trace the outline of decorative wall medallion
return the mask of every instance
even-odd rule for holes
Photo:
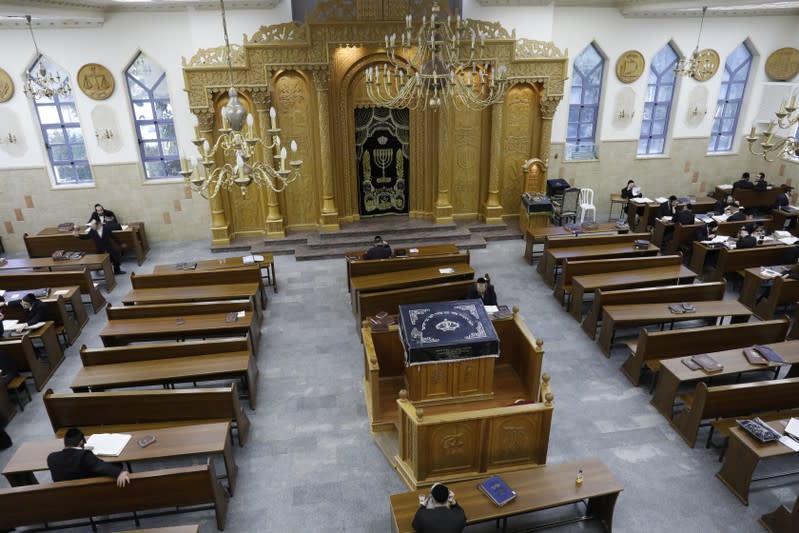
[[[640,77],[644,70],[645,62],[644,58],[640,52],[634,50],[630,50],[622,54],[617,61],[616,66],[616,75],[620,82],[627,83],[633,83]]]
[[[83,93],[89,97],[96,100],[103,100],[109,98],[113,93],[115,86],[114,78],[109,70],[103,66],[95,63],[83,65],[78,72],[78,84]]]
[[[0,103],[10,100],[14,93],[14,85],[12,80],[8,73],[2,69],[0,69]]]
[[[767,76],[774,81],[786,81],[794,77],[799,71],[799,52],[796,48],[786,47],[774,51],[768,58],[766,62],[765,69]]]
[[[698,73],[697,75],[693,76],[695,80],[702,82],[710,79],[715,75],[718,70],[720,62],[719,54],[713,49],[704,49],[699,52],[698,57],[699,61],[704,64],[705,63],[713,67],[711,69],[708,73]]]

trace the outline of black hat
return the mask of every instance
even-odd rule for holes
[[[754,232],[755,228],[754,224],[750,223],[747,224],[743,226],[743,228],[746,231],[751,234],[752,233]]]
[[[476,280],[476,283],[480,283],[485,284],[487,282],[485,278],[483,277],[481,277]]]
[[[448,487],[442,484],[437,484],[431,489],[431,494],[436,502],[441,503],[445,503],[448,499],[449,495],[449,491]]]
[[[380,237],[379,235],[374,237],[374,241],[375,243],[379,243],[383,240],[381,236]]]
[[[27,293],[21,300],[27,303],[32,303],[37,300],[36,299],[35,295],[32,293]]]

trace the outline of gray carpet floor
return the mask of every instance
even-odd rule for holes
[[[364,405],[362,351],[349,305],[344,259],[297,262],[290,256],[277,256],[276,263],[279,294],[269,293],[258,362],[260,369],[258,410],[247,410],[253,424],[248,446],[233,450],[240,469],[237,493],[230,503],[226,532],[388,532],[390,517],[388,495],[407,490],[371,438]],[[783,503],[793,503],[799,488],[799,474],[753,484],[749,506],[745,506],[714,476],[719,467],[716,450],[690,449],[649,403],[648,387],[633,387],[618,369],[625,356],[619,346],[608,360],[557,302],[532,267],[524,262],[522,240],[491,242],[485,250],[472,250],[472,263],[478,273],[490,272],[501,304],[518,305],[530,330],[545,341],[544,371],[550,374],[555,406],[548,458],[549,464],[596,456],[608,465],[625,487],[616,505],[614,524],[616,532],[761,532],[756,518]],[[16,444],[27,440],[53,438],[40,393],[33,393],[33,399],[7,428]],[[67,350],[66,359],[48,386],[57,391],[66,391],[80,364],[79,345],[102,346],[97,334],[106,323],[105,314],[92,315],[78,342]],[[150,273],[154,264],[210,258],[207,242],[155,244],[142,268],[126,261],[125,270]],[[143,520],[142,527],[199,523],[203,532],[216,531],[212,512],[203,512]],[[511,520],[510,527],[515,531],[562,517],[576,509],[563,509]],[[794,456],[760,466],[755,475],[771,470],[799,470],[799,462]],[[130,287],[128,276],[122,276],[108,300],[117,305]],[[553,531],[601,531],[598,523],[587,522],[556,527]],[[134,529],[132,520],[99,527],[102,532]],[[491,523],[466,529],[471,532],[495,532]],[[0,464],[6,464],[16,447],[0,453]]]

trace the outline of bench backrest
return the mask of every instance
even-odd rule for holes
[[[379,312],[384,311],[390,314],[398,314],[398,305],[407,304],[466,299],[469,287],[473,285],[473,280],[462,280],[453,282],[391,290],[380,292],[359,294],[359,319],[362,320],[369,316],[373,316]]]
[[[236,421],[239,427],[239,435],[241,441],[242,429],[250,424],[240,404],[237,385],[233,383],[230,387],[188,389],[124,391],[81,393],[54,393],[50,388],[44,393],[43,399],[54,432],[71,427],[136,424],[214,420],[223,419]]]
[[[251,352],[250,343],[247,338],[233,338],[221,340],[208,340],[200,342],[165,343],[152,343],[100,348],[87,348],[84,344],[80,350],[80,357],[84,367],[106,364],[165,359],[179,357],[185,357],[224,353],[243,352]]]
[[[637,257],[617,259],[587,260],[576,261],[564,260],[562,274],[558,281],[558,285],[567,286],[571,285],[571,280],[574,276],[625,271],[646,268],[650,268],[682,264],[682,254],[651,257]]]
[[[773,320],[769,321],[754,322],[695,328],[685,328],[666,331],[651,332],[643,328],[639,334],[635,358],[644,361],[654,359],[663,359],[750,346],[754,344],[766,344],[784,341],[789,325],[788,320]]]
[[[725,273],[734,272],[747,268],[765,265],[782,264],[786,255],[792,254],[796,250],[797,246],[789,246],[776,245],[753,248],[728,250],[726,247],[721,249],[716,267],[710,275],[711,280],[719,280]]]
[[[90,297],[95,312],[102,308],[106,303],[105,299],[93,283],[89,269],[78,270],[46,272],[4,273],[0,273],[0,286],[5,290],[19,290],[34,287],[49,287],[78,286],[81,293]]]
[[[766,217],[760,217],[749,220],[737,221],[727,221],[719,223],[716,233],[717,235],[730,236],[737,236],[743,226],[754,223],[763,223],[766,227],[770,227],[773,221],[771,215]]]
[[[761,191],[750,189],[734,189],[732,193],[733,197],[744,207],[772,207],[777,197],[785,191],[784,187],[780,186],[775,186],[770,189]]]
[[[80,251],[88,253],[96,253],[96,248],[93,241],[89,239],[84,240],[76,237],[70,232],[66,232],[62,234],[32,235],[24,234],[23,238],[29,257],[32,258],[51,257],[52,253],[57,250],[61,250]]]
[[[217,479],[213,462],[209,460],[207,464],[193,466],[132,473],[130,484],[123,489],[118,489],[113,479],[105,477],[29,485],[0,489],[0,501],[3,511],[0,515],[0,529],[6,530],[25,525],[48,523],[99,516],[172,507],[212,504],[215,510],[218,530],[224,529],[228,497]]]
[[[627,234],[605,235],[600,235],[580,234],[576,239],[571,235],[562,235],[546,236],[544,244],[544,250],[567,247],[586,246],[629,242],[631,243],[636,240],[649,240],[650,236],[648,233],[625,233]]]
[[[260,286],[263,282],[259,265],[255,264],[232,268],[226,268],[218,270],[186,271],[148,274],[140,274],[132,273],[130,277],[132,289],[166,288],[180,286],[209,285],[223,283],[234,283],[257,282]]]
[[[447,254],[423,256],[395,257],[383,259],[369,260],[360,259],[351,261],[349,267],[349,276],[352,277],[382,273],[387,272],[408,270],[433,266],[439,266],[464,263],[465,264],[470,264],[470,255],[469,250],[453,254]]]
[[[148,318],[168,316],[191,315],[236,312],[243,310],[251,313],[254,309],[252,299],[231,300],[169,304],[152,304],[115,307],[109,305],[106,309],[108,320]]]
[[[760,412],[782,409],[790,409],[799,407],[799,377],[786,379],[751,382],[709,387],[704,382],[700,382],[697,386],[693,404],[697,407],[702,406],[702,419],[739,416]]]
[[[688,243],[692,240],[696,230],[705,224],[701,222],[697,222],[699,223],[683,225],[678,223],[674,225],[674,229],[672,239],[667,244],[664,249],[664,253],[669,254],[673,254],[680,250],[680,248],[684,243]]]

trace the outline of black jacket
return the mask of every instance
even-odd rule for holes
[[[763,191],[767,190],[768,184],[765,180],[758,180],[754,185],[754,189],[758,191]]]
[[[392,248],[388,245],[379,245],[371,247],[364,255],[362,259],[384,259],[392,257]]]
[[[465,527],[466,523],[466,516],[464,511],[458,504],[451,507],[440,507],[432,509],[428,509],[424,507],[420,507],[417,511],[412,523],[412,526],[417,533],[461,533]]]
[[[783,192],[775,198],[775,201],[773,207],[776,208],[787,206],[791,203],[787,193]]]
[[[668,201],[661,204],[658,209],[657,216],[659,218],[666,216],[674,216],[674,211],[672,207]]]
[[[733,214],[727,218],[727,221],[733,222],[734,221],[742,221],[746,220],[746,215],[744,211],[739,210],[739,211]]]
[[[34,300],[30,309],[28,310],[24,310],[25,314],[25,322],[29,325],[48,320],[49,314],[49,310],[46,304],[39,300]],[[21,307],[22,301],[20,300],[15,300],[7,303],[9,307]]]
[[[102,236],[94,229],[90,229],[87,233],[77,236],[82,240],[86,240],[90,239],[94,242],[97,253],[114,253],[116,252],[111,243],[112,239],[118,246],[120,242],[113,234],[112,230],[106,225],[104,224]]]
[[[61,481],[81,479],[103,476],[109,476],[115,478],[121,473],[122,467],[103,461],[95,456],[91,451],[75,448],[66,448],[60,451],[49,454],[47,458],[47,463],[51,473],[53,481]]]
[[[111,222],[115,224],[119,224],[119,221],[113,211],[105,209],[103,216],[104,220],[100,220],[100,217],[96,211],[92,212],[92,214],[87,222],[96,221],[99,223],[104,223]],[[110,219],[108,221],[105,219]]]
[[[621,190],[621,197],[624,199],[630,199],[636,197],[642,197],[641,193],[637,194],[633,194],[632,190],[628,190],[626,186]]]
[[[733,190],[738,189],[746,189],[751,190],[755,189],[755,184],[748,180],[740,179],[742,180],[736,181],[733,185]]]
[[[740,238],[736,241],[736,248],[738,249],[751,248],[755,248],[757,245],[757,239],[751,235],[746,237]]]
[[[472,284],[469,288],[467,298],[470,299],[481,299],[484,305],[497,305],[497,297],[493,285],[487,283],[486,289],[482,297],[477,290],[476,284]]]
[[[682,225],[687,225],[695,223],[695,217],[692,211],[690,211],[684,208],[676,213],[674,216],[673,221]]]

